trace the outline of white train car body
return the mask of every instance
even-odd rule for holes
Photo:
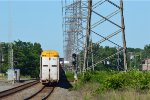
[[[55,50],[51,50],[49,51],[43,51],[41,55],[41,59],[40,62],[41,60],[40,69],[40,80],[42,83],[57,82],[59,81],[59,56],[58,52],[54,51]]]

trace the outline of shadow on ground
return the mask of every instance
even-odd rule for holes
[[[60,80],[57,85],[57,87],[60,87],[66,89],[72,88],[72,86],[69,81],[68,81],[64,71],[61,67],[60,71],[61,69],[60,76]]]

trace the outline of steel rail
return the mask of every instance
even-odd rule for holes
[[[52,93],[53,92],[55,87],[52,87],[51,90],[48,95],[43,98],[42,99],[42,100],[46,100]]]
[[[6,97],[13,94],[25,89],[26,89],[40,82],[37,80],[30,82],[16,87],[6,90],[0,92],[0,98]]]
[[[48,92],[48,94],[46,95],[42,94],[44,95],[42,99],[41,97],[42,100],[46,100],[51,94],[54,90],[55,87],[53,85],[52,87],[48,86],[43,86],[41,89],[32,95],[24,99],[24,100],[28,100],[32,99],[36,97],[38,97],[38,95],[44,92]]]

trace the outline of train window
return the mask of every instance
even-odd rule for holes
[[[43,67],[48,67],[48,65],[43,65]]]
[[[52,67],[57,67],[57,65],[52,65]]]

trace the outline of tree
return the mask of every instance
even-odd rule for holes
[[[28,42],[23,42],[19,40],[20,41],[15,41],[14,44],[13,48],[14,50],[14,61],[16,62],[15,67],[15,68],[19,68],[21,70],[21,74],[24,75],[30,75],[32,77],[38,77],[39,75],[40,59],[40,55],[42,51],[41,45],[38,43],[33,43],[35,44]]]
[[[21,73],[21,75],[28,75],[32,77],[38,77],[39,75],[40,59],[40,55],[42,51],[41,45],[39,43],[23,42],[20,40],[16,41],[15,40],[13,44],[14,64],[14,68],[16,68],[20,69]],[[6,72],[8,68],[8,43],[4,43],[2,46],[4,47],[3,51],[4,61],[0,69],[1,69],[1,72],[6,73]]]
[[[142,53],[142,58],[145,59],[150,58],[150,44],[146,45],[145,44],[144,51]]]

